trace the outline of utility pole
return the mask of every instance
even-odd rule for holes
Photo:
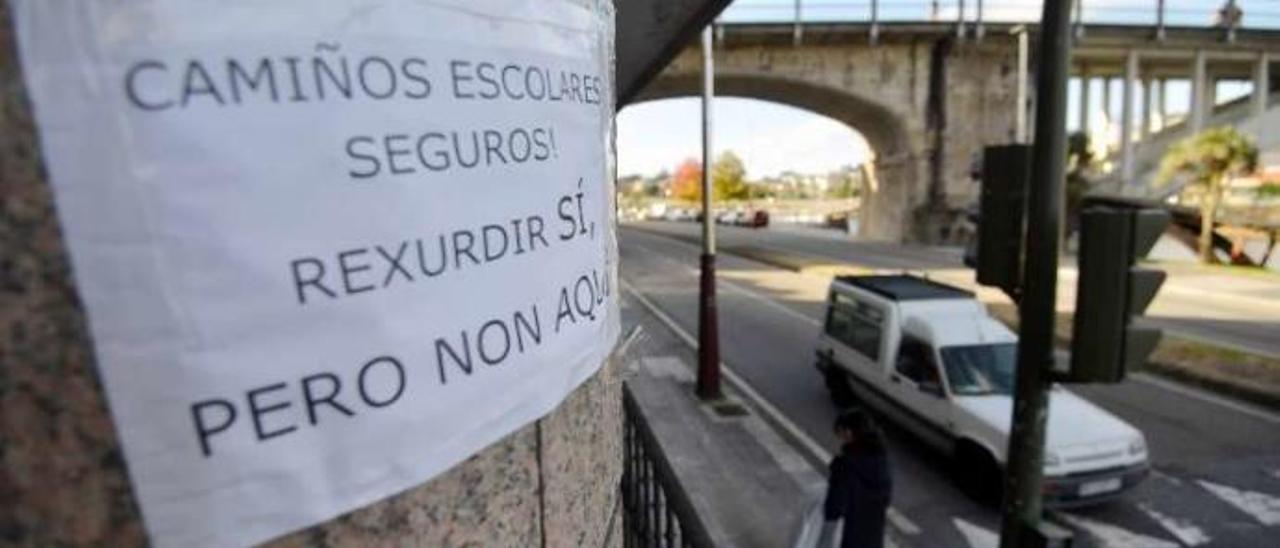
[[[712,101],[714,94],[714,73],[712,25],[707,25],[702,34],[703,77],[702,114],[702,236],[703,244],[700,277],[698,370],[696,392],[701,399],[710,400],[721,398],[718,325],[716,304],[715,247],[715,234],[712,207],[712,179],[711,174],[713,161],[712,136]]]
[[[1020,331],[1014,405],[1002,510],[1001,548],[1013,548],[1032,544],[1033,532],[1041,528],[1043,463],[1048,406],[1048,392],[1052,379],[1054,328],[1059,235],[1061,230],[1066,146],[1065,122],[1072,0],[1049,0],[1044,3],[1041,26],[1035,129],[1027,210],[1027,234],[1021,299],[1019,303]]]

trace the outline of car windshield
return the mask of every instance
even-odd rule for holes
[[[1011,394],[1013,389],[1017,346],[1014,342],[1013,343],[991,344],[942,347],[941,352],[952,393],[956,395],[970,395]]]

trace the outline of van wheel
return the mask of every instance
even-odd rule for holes
[[[833,368],[829,368],[824,373],[824,377],[831,401],[836,406],[842,410],[851,406],[855,403],[855,399],[845,374]]]
[[[953,476],[958,484],[967,495],[984,504],[999,506],[1003,490],[1003,473],[998,463],[988,451],[970,442],[961,442],[955,454]]]

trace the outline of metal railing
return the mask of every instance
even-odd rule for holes
[[[628,387],[623,385],[623,434],[624,466],[621,487],[624,517],[623,526],[625,547],[671,547],[710,548],[715,545],[685,492],[680,488],[674,471]]]
[[[722,23],[812,23],[835,22],[955,22],[961,25],[980,25],[985,22],[1012,23],[1033,23],[1039,21],[1041,6],[1039,2],[1011,0],[735,0],[718,19]],[[1166,27],[1220,27],[1219,12],[1225,2],[1221,0],[1080,0],[1073,20],[1074,24]],[[1280,4],[1269,0],[1236,0],[1242,15],[1236,26],[1242,29],[1280,29]]]

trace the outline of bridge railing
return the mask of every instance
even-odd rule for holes
[[[1036,22],[1040,19],[1041,2],[1024,0],[735,0],[719,19],[723,24],[750,23],[915,22],[953,22],[966,25],[976,25],[983,22],[1002,23]],[[1084,25],[1104,25],[1190,27],[1214,27],[1223,25],[1221,10],[1226,2],[1222,0],[1080,0],[1075,20]],[[1238,29],[1280,29],[1280,3],[1273,0],[1236,0],[1235,4],[1240,10],[1238,18],[1233,18]]]

